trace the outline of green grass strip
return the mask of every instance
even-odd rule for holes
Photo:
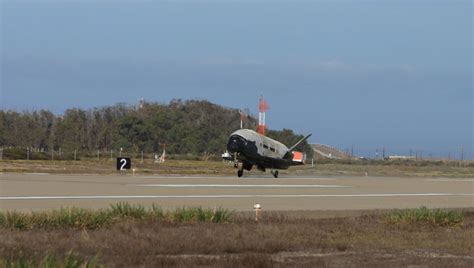
[[[428,224],[438,226],[444,226],[451,227],[461,225],[463,224],[464,218],[463,214],[461,212],[449,210],[439,209],[429,209],[425,207],[422,207],[414,209],[409,209],[397,210],[389,214],[385,218],[388,223],[395,224]]]
[[[22,212],[12,211],[0,212],[0,227],[23,230],[27,229],[42,228],[78,228],[95,229],[128,219],[142,220],[163,221],[184,223],[191,222],[201,222],[218,223],[230,221],[233,211],[221,208],[216,208],[212,209],[199,207],[184,207],[166,211],[154,204],[150,207],[145,207],[141,205],[133,205],[123,202],[113,204],[107,209],[94,210],[74,207],[68,208],[62,208],[55,210],[36,212]]]

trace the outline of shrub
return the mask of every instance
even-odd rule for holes
[[[411,209],[397,210],[386,217],[386,222],[393,224],[415,224],[419,223],[424,224],[429,224],[439,226],[453,226],[462,225],[464,218],[463,214],[461,212],[444,210],[440,209],[429,209],[425,207],[415,209]]]
[[[16,229],[51,228],[80,228],[95,229],[107,226],[117,221],[129,219],[144,220],[167,221],[182,223],[185,222],[212,222],[217,223],[229,221],[232,214],[230,210],[219,208],[209,209],[200,207],[196,208],[188,207],[178,208],[174,210],[166,211],[154,204],[149,208],[139,205],[131,205],[125,202],[121,202],[111,205],[109,209],[93,210],[81,208],[63,208],[56,210],[26,213],[13,211],[14,212],[0,212],[0,227]]]

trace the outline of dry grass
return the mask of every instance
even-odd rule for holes
[[[115,161],[107,160],[85,159],[78,161],[61,161],[39,160],[6,160],[0,161],[0,172],[17,172],[40,173],[63,174],[117,174]],[[138,159],[132,159],[133,166],[136,170],[138,174],[172,174],[187,175],[200,174],[213,175],[234,174],[233,166],[227,163],[216,161],[177,160],[170,160],[164,163],[157,164],[152,160],[146,160],[142,162]]]
[[[419,177],[456,177],[467,178],[474,177],[474,163],[468,162],[452,161],[448,162],[434,161],[402,162],[380,161],[327,161],[317,162],[315,166],[308,165],[289,168],[290,170],[281,172],[282,176],[286,176],[288,174],[320,176],[364,176],[367,172],[367,176]],[[93,158],[88,158],[77,161],[19,160],[6,160],[0,161],[0,172],[19,172],[63,174],[116,174],[115,166],[115,162],[109,159],[98,160]],[[132,159],[133,167],[137,170],[137,174],[169,174],[192,175],[235,175],[236,171],[233,167],[232,163],[217,161],[175,160],[170,160],[165,163],[159,164],[149,159],[145,159],[143,163],[140,159]],[[261,172],[254,169],[249,174],[261,174]]]
[[[378,213],[355,217],[317,219],[317,212],[272,212],[264,213],[261,222],[255,223],[251,213],[236,213],[229,223],[212,223],[200,222],[184,223],[130,219],[119,222],[109,227],[90,230],[71,228],[43,228],[32,230],[18,231],[7,228],[0,228],[0,255],[3,259],[14,260],[29,258],[42,260],[46,256],[64,257],[72,251],[76,256],[85,260],[92,259],[97,256],[97,263],[107,266],[144,266],[148,267],[189,266],[231,267],[344,266],[399,266],[418,265],[430,267],[472,267],[474,259],[474,211],[464,211],[464,225],[454,227],[420,224],[389,224],[385,221],[386,215]]]

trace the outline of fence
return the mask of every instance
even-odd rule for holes
[[[74,150],[65,150],[61,149],[48,151],[28,148],[8,147],[10,148],[0,148],[0,160],[51,160],[60,161],[64,160],[73,161],[79,161],[82,159],[103,161],[106,160],[115,161],[115,157],[129,157],[136,160],[141,161],[153,159],[156,160],[161,156],[162,152],[137,151],[117,150],[98,150],[94,151]],[[166,153],[166,159],[177,160],[220,160],[220,155],[208,153],[198,155],[186,154],[170,154]]]

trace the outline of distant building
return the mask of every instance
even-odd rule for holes
[[[387,159],[390,160],[416,160],[416,157],[414,156],[399,156],[396,155],[392,156],[388,156]]]

